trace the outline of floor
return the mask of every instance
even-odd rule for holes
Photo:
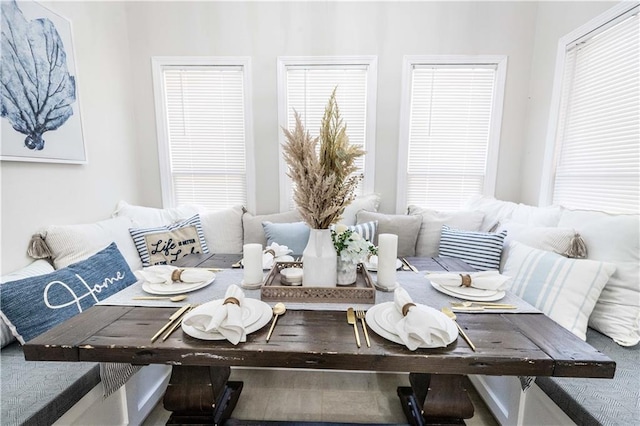
[[[397,386],[408,386],[408,378],[407,374],[358,372],[322,371],[304,371],[261,369],[233,369],[230,380],[243,381],[244,385],[239,401],[233,413],[233,418],[249,420],[286,420],[373,423],[406,423],[396,392]],[[475,417],[465,420],[468,426],[493,426],[498,424],[472,387],[469,392],[475,407]],[[145,421],[144,426],[165,424],[169,416],[168,412],[159,404]]]

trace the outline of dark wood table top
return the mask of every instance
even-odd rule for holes
[[[370,330],[371,348],[356,348],[352,326],[347,324],[345,312],[300,310],[290,311],[280,317],[270,342],[265,341],[270,323],[247,337],[247,342],[235,346],[226,341],[206,341],[193,338],[178,330],[165,341],[157,340],[152,344],[150,339],[167,321],[176,308],[95,306],[27,343],[24,347],[25,359],[30,360],[120,362],[145,365],[154,363],[177,365],[208,366],[236,366],[358,370],[453,374],[515,375],[612,378],[616,363],[542,314],[458,314],[458,323],[467,331],[477,348],[476,352],[472,351],[462,338],[444,348],[409,351],[405,346],[388,341]]]

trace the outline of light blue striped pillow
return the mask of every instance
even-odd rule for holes
[[[357,233],[362,237],[372,243],[374,243],[375,236],[376,236],[378,221],[372,221],[363,223],[360,224],[347,226],[347,228]],[[331,225],[329,229],[334,230],[336,225]]]
[[[169,264],[189,254],[200,253],[209,253],[203,230],[201,223],[200,216],[197,214],[187,219],[165,226],[146,228],[131,228],[129,231],[133,239],[138,252],[142,261],[143,267],[160,264]]]
[[[542,311],[559,324],[585,341],[586,331],[589,317],[603,288],[616,269],[615,264],[583,259],[569,259],[555,253],[536,249],[513,240],[502,274],[512,278],[510,286],[511,291]]]
[[[451,228],[443,224],[441,234],[439,254],[441,256],[461,259],[473,267],[481,271],[488,270],[497,270],[499,269],[504,240],[507,234],[506,230],[499,233],[489,233],[473,231],[464,231]]]

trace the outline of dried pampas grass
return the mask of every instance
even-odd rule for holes
[[[319,137],[313,138],[304,128],[298,113],[294,111],[296,123],[293,133],[283,128],[287,140],[283,146],[285,160],[289,168],[288,176],[295,182],[293,198],[303,219],[312,229],[325,229],[340,219],[346,206],[354,200],[355,196],[354,192],[363,175],[351,175],[357,170],[355,159],[365,154],[362,149],[349,143],[346,128],[341,118],[335,96],[335,88],[327,105],[321,125]],[[319,157],[316,152],[318,140],[320,142]]]

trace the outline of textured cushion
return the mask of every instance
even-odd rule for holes
[[[637,345],[640,340],[640,215],[613,215],[595,211],[564,210],[558,226],[575,228],[581,235],[588,249],[588,259],[615,263],[616,270],[602,292],[589,321],[590,326],[613,338],[619,344],[625,346]]]
[[[595,348],[616,362],[616,370],[614,379],[584,378],[536,377],[536,384],[578,425],[602,425],[611,426],[640,424],[640,410],[638,410],[638,401],[640,401],[640,370],[638,366],[640,362],[640,344],[633,347],[622,347],[608,337],[590,328],[587,331],[587,342]]]
[[[33,262],[27,266],[18,270],[3,276],[0,278],[0,282],[4,284],[5,283],[22,279],[45,274],[55,271],[53,267],[47,260],[40,259]],[[5,347],[9,343],[16,340],[8,326],[4,321],[0,320],[1,347]],[[2,291],[0,285],[0,296]]]
[[[542,311],[555,321],[585,341],[588,319],[603,288],[615,270],[615,265],[607,263],[583,259],[568,259],[555,253],[532,248],[517,242],[512,242],[509,257],[506,262],[503,274],[511,277],[510,290]]]
[[[501,256],[506,230],[499,233],[488,233],[476,231],[464,231],[450,228],[443,224],[439,254],[440,256],[451,257],[461,259],[478,270],[499,270]]]
[[[2,285],[2,297],[0,301],[3,317],[18,340],[24,343],[92,306],[100,301],[138,281],[113,242],[107,247],[87,259],[51,273],[9,282]]]
[[[362,210],[366,211],[377,212],[380,204],[380,194],[368,194],[366,195],[357,196],[355,200],[345,208],[340,222],[348,226],[356,224],[356,216],[358,212]]]
[[[401,215],[393,215],[374,212],[362,211],[357,213],[357,224],[375,221],[378,223],[377,235],[386,234],[394,234],[398,236],[397,256],[404,257],[415,256],[415,252],[417,237],[420,229],[422,218],[421,216]],[[377,245],[377,236],[373,244]]]
[[[425,257],[434,257],[438,256],[440,244],[440,240],[442,225],[447,225],[452,228],[471,231],[479,231],[485,214],[480,211],[466,211],[448,212],[432,210],[413,205],[408,206],[408,214],[413,215],[422,215],[422,221],[416,245],[416,256]]]
[[[262,225],[263,222],[281,223],[290,223],[302,221],[302,218],[296,209],[287,212],[264,215],[254,215],[250,213],[244,213],[242,218],[244,237],[244,244],[255,243],[262,244],[264,248],[267,244],[267,240]]]
[[[149,228],[133,228],[129,230],[141,259],[144,267],[161,264],[169,264],[181,258],[190,254],[209,252],[204,236],[199,215],[196,215],[188,219],[164,226]]]
[[[295,254],[302,254],[309,240],[310,228],[305,222],[281,223],[263,222],[264,233],[267,239],[267,245],[271,245],[273,243],[286,246]]]
[[[59,269],[85,259],[114,241],[132,269],[137,270],[143,266],[128,229],[133,226],[132,219],[125,217],[119,217],[88,224],[64,225],[53,225],[46,228],[41,232],[52,256],[52,260],[55,268]]]
[[[114,217],[127,217],[131,219],[134,227],[145,228],[164,226],[193,216],[199,213],[205,213],[206,209],[201,206],[190,204],[181,205],[174,208],[157,208],[134,205],[129,204],[125,201],[119,201],[112,215]]]
[[[209,251],[213,253],[233,253],[238,254],[242,253],[243,241],[243,228],[242,224],[243,206],[235,206],[226,209],[215,211],[200,213],[200,218],[205,238]]]

